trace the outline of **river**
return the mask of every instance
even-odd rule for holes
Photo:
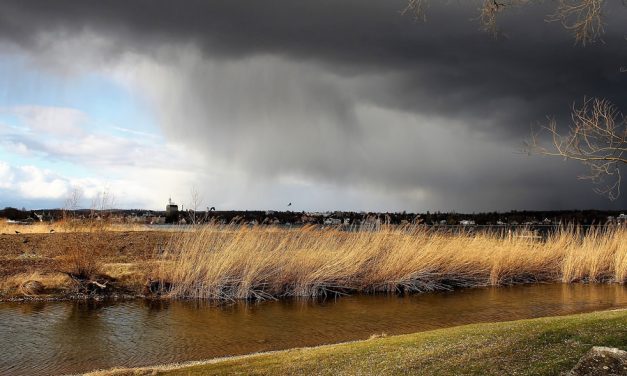
[[[117,366],[131,367],[211,358],[221,356],[333,343],[367,338],[374,334],[401,334],[472,323],[510,320],[586,312],[627,306],[627,287],[619,285],[547,284],[496,288],[480,288],[406,296],[349,296],[323,301],[291,300],[229,305],[217,307],[205,302],[176,301],[60,302],[0,303],[0,375],[40,375],[74,373]]]

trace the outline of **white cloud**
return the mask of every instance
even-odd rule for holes
[[[67,189],[69,182],[51,171],[39,168],[31,165],[19,166],[12,166],[5,162],[0,161],[0,189],[10,192],[14,194],[16,193],[27,199],[37,198],[40,199],[58,199],[67,193]]]
[[[70,108],[35,106],[2,107],[2,112],[17,117],[20,124],[1,127],[0,156],[21,156],[17,160],[29,161],[18,165],[0,161],[0,199],[12,199],[20,207],[20,201],[41,205],[57,207],[62,205],[65,198],[74,187],[81,187],[86,201],[82,205],[89,206],[89,201],[106,189],[117,198],[115,203],[121,207],[142,207],[161,208],[169,195],[186,195],[193,181],[199,183],[206,174],[203,162],[196,154],[190,153],[181,145],[165,141],[157,135],[140,134],[131,130],[120,135],[112,134],[121,129],[92,127],[94,120],[82,111]]]
[[[12,170],[11,166],[7,163],[0,161],[0,189],[8,189],[12,187],[12,183],[15,177],[14,178],[14,173]]]
[[[48,170],[41,169],[34,166],[22,166],[17,169],[17,180],[14,184],[24,198],[51,198],[56,199],[64,196],[68,192],[67,181],[60,177],[56,174]]]
[[[79,134],[83,132],[83,127],[87,120],[87,115],[76,109],[71,108],[47,106],[13,106],[15,107],[4,108],[0,109],[0,114],[2,113],[14,115],[19,118],[24,126],[33,132],[44,133],[55,136],[69,136]]]
[[[23,143],[10,140],[4,140],[0,142],[0,147],[7,151],[7,152],[22,156],[31,156],[32,154],[31,150],[29,149],[27,145]]]
[[[186,154],[185,150],[176,144],[162,141],[158,136],[111,125],[110,130],[123,130],[127,137],[122,137],[106,132],[106,130],[91,126],[94,120],[87,114],[74,108],[35,106],[17,106],[0,109],[0,113],[15,115],[20,119],[20,126],[3,127],[3,140],[0,145],[8,152],[21,155],[42,155],[49,159],[76,163],[86,167],[109,168],[116,169],[122,166],[134,166],[140,168],[167,168],[188,169],[198,168],[198,161]]]
[[[187,172],[170,170],[146,169],[123,169],[118,178],[110,178],[94,174],[94,177],[76,177],[64,175],[57,172],[32,165],[12,165],[6,162],[0,161],[0,206],[20,206],[30,202],[29,208],[42,208],[61,207],[71,191],[78,187],[83,193],[83,200],[80,204],[81,207],[90,207],[92,200],[105,191],[115,198],[114,205],[121,208],[162,208],[170,195],[184,201],[196,176]]]

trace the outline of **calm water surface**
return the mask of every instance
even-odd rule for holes
[[[552,285],[542,285],[476,289],[402,297],[386,296],[355,296],[320,302],[300,301],[267,302],[256,304],[239,304],[226,307],[216,307],[196,302],[153,302],[137,301],[118,303],[57,302],[17,303],[0,303],[0,375],[64,374],[118,366],[138,366],[203,359],[214,357],[364,339],[375,333],[400,334],[477,322],[500,321],[583,312],[627,306],[627,287],[618,285]]]

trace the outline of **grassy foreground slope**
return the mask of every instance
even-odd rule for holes
[[[365,341],[303,349],[299,349],[212,361],[205,364],[175,369],[163,368],[116,372],[112,374],[221,375],[302,375],[454,375],[557,375],[572,368],[581,356],[594,345],[610,346],[627,350],[627,310],[621,310],[499,323],[476,324],[399,336],[378,338]]]

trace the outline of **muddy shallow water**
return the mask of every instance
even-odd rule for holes
[[[197,302],[155,302],[141,301],[115,302],[56,302],[0,303],[0,374],[21,374],[25,375],[73,373],[117,366],[128,367],[204,359],[221,356],[340,342],[367,338],[373,334],[401,334],[478,322],[501,321],[584,312],[627,306],[627,286],[615,285],[550,284],[497,288],[483,288],[400,297],[392,296],[355,296],[323,301],[285,301],[217,307]]]

